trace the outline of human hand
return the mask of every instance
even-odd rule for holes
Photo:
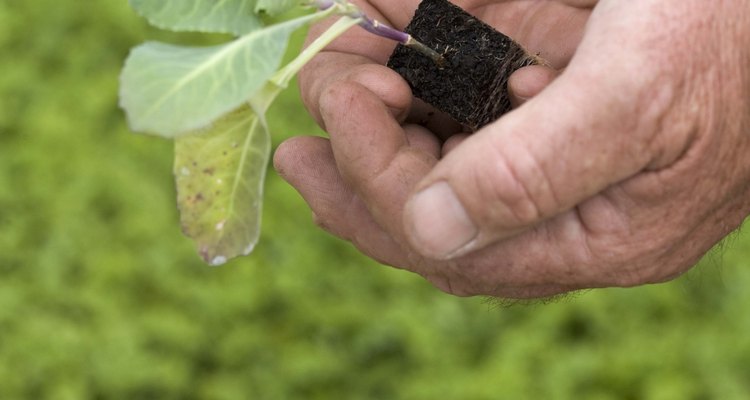
[[[318,223],[335,235],[353,242],[362,252],[382,262],[419,273],[442,289],[458,295],[487,294],[505,297],[540,297],[581,288],[634,285],[671,279],[688,269],[714,244],[739,225],[749,210],[750,159],[744,156],[750,146],[750,48],[750,13],[740,0],[715,3],[685,0],[603,2],[545,1],[466,2],[457,4],[492,24],[551,62],[552,70],[534,68],[514,74],[510,87],[521,107],[469,137],[458,135],[442,143],[426,128],[406,123],[408,114],[416,111],[407,85],[383,66],[392,46],[355,31],[313,62],[301,77],[302,94],[309,109],[331,136],[330,142],[320,138],[295,138],[282,145],[274,159],[278,170],[302,194],[315,213]],[[379,5],[383,19],[402,29],[417,2],[371,1]],[[560,76],[547,85],[562,68]]]

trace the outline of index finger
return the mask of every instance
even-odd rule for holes
[[[303,101],[306,107],[320,125],[323,126],[320,110],[319,99],[325,88],[338,81],[349,79],[357,80],[375,93],[398,114],[404,114],[411,102],[404,103],[403,85],[400,77],[384,66],[395,46],[395,42],[376,36],[358,27],[354,27],[329,45],[303,68],[299,75],[299,85]],[[367,1],[353,1],[369,16],[397,28],[402,28],[408,21],[417,5],[417,1],[381,1],[378,8]],[[311,28],[307,38],[306,45],[318,37],[336,21],[332,18],[315,25]],[[363,74],[359,66],[380,66],[383,68],[370,68]],[[381,12],[381,9],[389,12]]]

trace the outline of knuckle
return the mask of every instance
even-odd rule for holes
[[[351,94],[355,89],[352,82],[344,80],[336,80],[338,81],[331,82],[322,89],[320,97],[320,106],[322,110],[330,109],[338,106],[340,101],[351,96]]]
[[[342,75],[342,76],[331,77],[322,82],[318,82],[315,91],[316,94],[309,101],[308,109],[313,110],[313,114],[319,116],[319,123],[322,128],[326,129],[326,122],[338,113],[347,110],[356,99],[358,95],[364,88],[361,84]]]
[[[475,185],[478,187],[481,199],[490,199],[489,206],[485,208],[488,221],[503,221],[510,226],[504,228],[516,228],[528,226],[556,212],[560,207],[551,182],[548,175],[536,158],[523,148],[513,149],[511,156],[504,150],[495,148],[492,157],[487,159],[495,160],[492,168],[485,170],[481,164],[476,165],[483,170],[478,170],[472,175],[476,177]]]
[[[658,170],[668,167],[684,156],[689,146],[693,142],[699,123],[699,114],[691,104],[685,104],[680,93],[684,90],[676,84],[663,83],[659,85],[651,85],[642,97],[651,99],[648,101],[637,102],[637,108],[634,114],[639,116],[634,130],[640,137],[640,146],[631,146],[631,157],[636,160],[642,160],[641,164],[647,164],[646,168],[650,170]]]
[[[332,121],[345,115],[352,106],[361,92],[362,86],[352,81],[342,80],[332,82],[322,90],[319,101],[319,111],[325,129],[330,129]]]

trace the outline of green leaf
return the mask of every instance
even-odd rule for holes
[[[174,168],[183,232],[195,241],[201,257],[211,265],[219,265],[236,256],[249,254],[257,242],[260,230],[261,208],[264,179],[270,152],[270,136],[263,116],[257,116],[250,107],[245,105],[221,119],[205,132],[180,137],[175,140],[175,159]]]
[[[257,0],[130,0],[130,4],[136,11],[147,19],[153,25],[163,29],[178,31],[190,31],[224,33],[242,35],[263,27],[263,23],[257,15]]]
[[[291,9],[296,5],[300,4],[300,0],[257,0],[257,4],[255,10],[256,14],[262,11],[270,15],[277,15],[287,11]]]
[[[252,32],[224,45],[200,48],[176,46],[153,42],[144,44],[134,49],[127,60],[121,77],[120,94],[120,103],[126,113],[132,130],[152,133],[166,137],[175,137],[204,127],[231,110],[235,109],[254,94],[277,71],[291,34],[296,29],[328,13],[319,12]]]

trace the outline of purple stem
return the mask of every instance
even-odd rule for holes
[[[360,12],[358,17],[362,18],[362,22],[359,23],[359,26],[368,31],[379,36],[396,41],[402,44],[406,44],[411,37],[409,34],[395,29],[383,24],[376,20],[375,20]]]
[[[444,57],[434,50],[418,41],[409,34],[395,29],[376,20],[369,17],[357,7],[347,2],[353,10],[347,15],[352,18],[361,18],[359,26],[371,33],[395,41],[413,49],[428,57],[439,66],[442,67],[445,62]],[[311,0],[311,4],[321,10],[326,10],[333,6],[337,3],[341,3],[341,0]]]
[[[393,28],[367,16],[360,10],[357,15],[351,17],[363,19],[358,25],[369,32],[382,37],[396,41],[419,52],[428,57],[440,67],[444,65],[445,61],[442,55],[441,55],[431,48],[418,41],[411,35]]]

